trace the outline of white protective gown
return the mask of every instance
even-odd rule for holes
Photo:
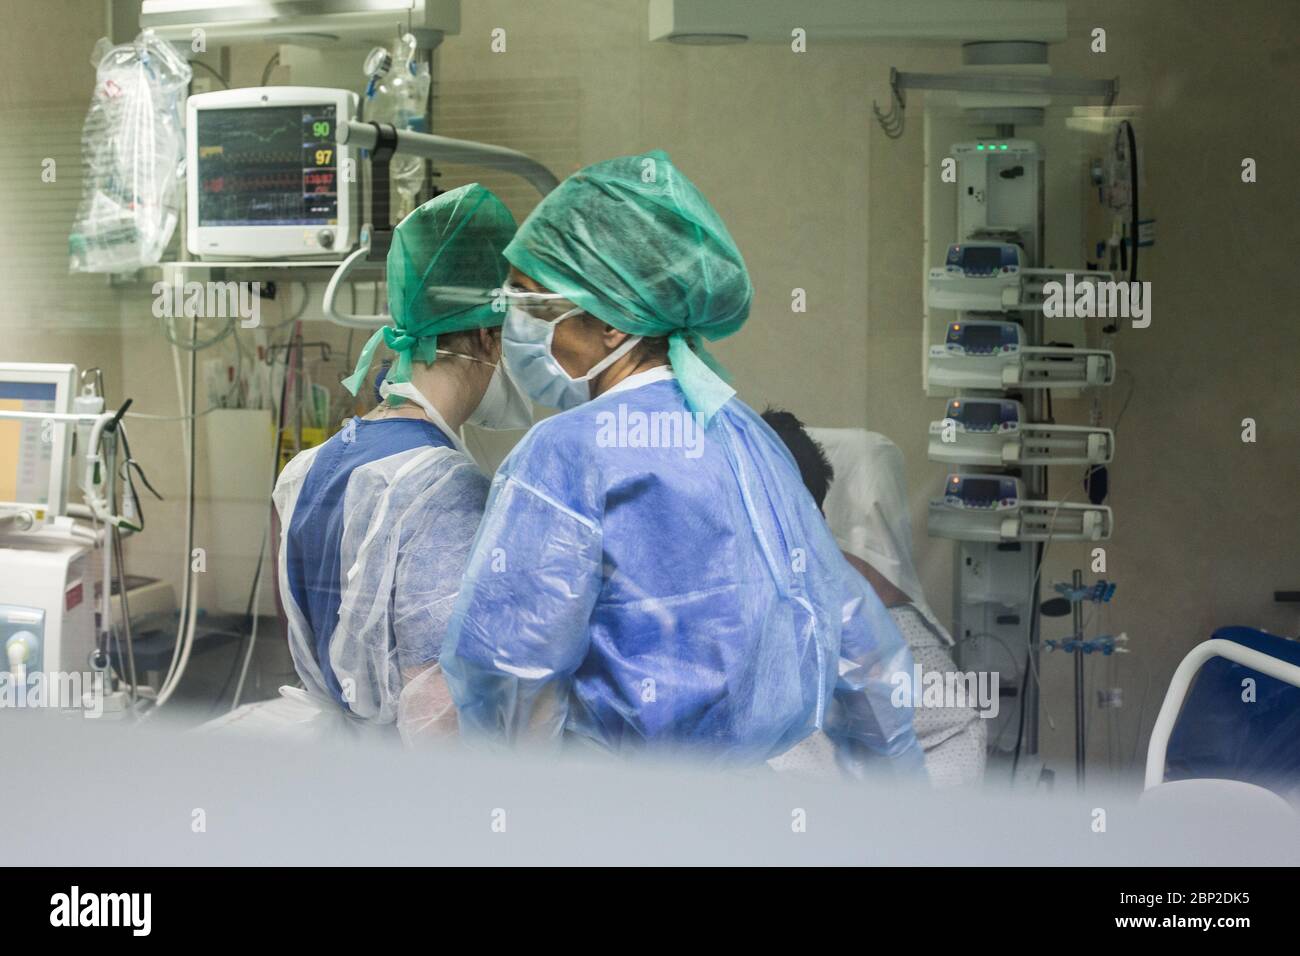
[[[489,481],[454,439],[428,421],[406,418],[371,420],[355,419],[323,445],[298,454],[283,470],[272,495],[280,520],[278,573],[281,597],[289,623],[289,643],[296,669],[312,702],[347,726],[397,728],[405,741],[456,733],[456,715],[437,661],[468,554],[486,502]]]

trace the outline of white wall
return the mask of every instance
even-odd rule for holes
[[[111,382],[118,379],[118,316],[113,293],[103,276],[68,275],[67,240],[81,191],[81,131],[94,75],[89,63],[91,49],[107,23],[102,4],[84,0],[8,3],[0,15],[0,129],[5,130],[0,156],[0,361],[75,362],[82,368],[100,365]],[[47,160],[53,160],[53,182],[43,177]]]

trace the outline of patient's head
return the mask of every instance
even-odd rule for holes
[[[808,434],[803,424],[793,413],[768,407],[761,416],[782,440],[796,462],[804,484],[814,499],[819,509],[824,511],[824,502],[834,477],[834,471],[822,446]],[[855,569],[868,580],[884,604],[889,607],[908,603],[911,599],[875,568],[857,556],[844,552],[844,556]]]
[[[834,479],[834,472],[822,446],[808,434],[802,422],[792,412],[768,407],[762,414],[762,419],[775,431],[792,455],[799,469],[803,483],[813,497],[819,511],[823,509],[825,499],[831,483]]]

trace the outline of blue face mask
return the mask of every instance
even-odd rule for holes
[[[574,308],[552,322],[541,319],[511,305],[502,326],[502,354],[513,378],[529,397],[539,404],[564,410],[573,408],[591,399],[589,382],[642,341],[640,336],[632,336],[580,377],[571,377],[550,352],[555,327],[561,322],[583,310]]]

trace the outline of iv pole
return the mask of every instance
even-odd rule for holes
[[[506,171],[523,178],[544,196],[558,185],[558,178],[542,164],[523,153],[505,147],[417,132],[382,123],[349,121],[336,126],[336,140],[339,144],[369,151],[371,155],[372,226],[368,242],[349,255],[334,272],[326,288],[322,305],[323,315],[334,323],[347,327],[372,330],[388,321],[383,315],[360,315],[341,311],[337,304],[338,291],[361,260],[373,263],[385,261],[392,237],[388,183],[390,158],[397,152],[452,163],[474,165]],[[374,188],[375,183],[384,183],[384,188]]]

